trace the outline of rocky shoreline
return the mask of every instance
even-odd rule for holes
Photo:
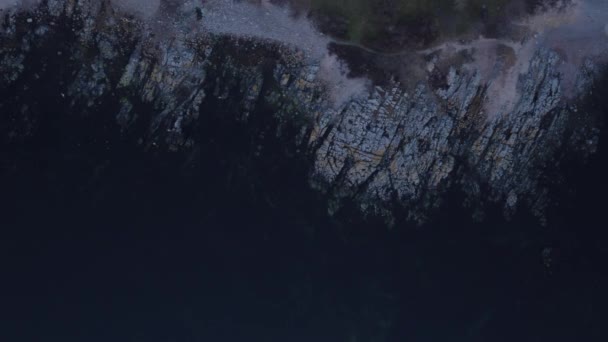
[[[49,120],[49,109],[80,120],[101,115],[117,133],[149,152],[160,151],[186,152],[200,149],[200,144],[210,144],[200,133],[204,117],[220,115],[255,129],[249,148],[253,160],[275,146],[265,146],[269,134],[285,144],[285,151],[309,162],[309,184],[329,200],[329,213],[338,213],[349,204],[368,217],[382,217],[389,223],[404,212],[407,220],[423,224],[441,204],[448,192],[455,190],[465,193],[467,203],[480,216],[483,206],[498,204],[509,217],[519,209],[531,210],[542,222],[549,202],[548,190],[553,180],[547,179],[547,170],[559,168],[561,161],[575,155],[583,161],[597,150],[600,116],[587,111],[583,101],[603,68],[589,60],[580,71],[577,86],[581,91],[581,101],[563,100],[558,53],[542,47],[535,52],[528,69],[517,82],[523,95],[509,114],[493,117],[485,111],[489,86],[476,72],[457,66],[449,68],[441,87],[422,83],[410,90],[396,82],[374,87],[337,102],[331,93],[344,84],[325,82],[323,63],[310,59],[298,49],[279,43],[213,34],[191,29],[200,19],[192,8],[178,8],[171,26],[158,26],[114,9],[109,2],[98,2],[49,0],[28,11],[3,12],[0,35],[0,132],[6,146],[20,146],[36,135],[41,121]]]

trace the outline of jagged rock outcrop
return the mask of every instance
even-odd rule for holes
[[[592,153],[597,143],[597,132],[574,105],[565,105],[561,98],[557,53],[544,49],[537,50],[528,69],[519,79],[522,96],[508,115],[493,117],[483,110],[488,87],[474,71],[454,66],[446,77],[446,86],[438,89],[422,83],[414,89],[407,89],[394,82],[388,87],[372,87],[368,93],[336,106],[331,100],[327,84],[321,79],[319,62],[310,60],[296,49],[276,43],[210,34],[193,28],[199,18],[191,8],[179,8],[171,25],[156,25],[115,10],[109,2],[99,2],[50,0],[29,11],[4,12],[0,34],[0,106],[3,140],[13,145],[36,133],[36,123],[44,111],[43,104],[53,103],[74,115],[112,115],[122,131],[138,129],[141,143],[149,148],[176,150],[192,148],[198,141],[189,131],[201,115],[208,115],[210,100],[235,113],[234,119],[246,122],[251,112],[262,111],[278,121],[278,129],[272,134],[281,134],[284,125],[298,125],[300,133],[292,138],[310,158],[312,165],[311,184],[332,198],[331,211],[338,210],[345,200],[355,202],[364,213],[389,217],[396,208],[403,208],[412,220],[423,221],[449,189],[456,187],[466,192],[473,204],[487,201],[503,203],[508,215],[522,202],[540,215],[547,202],[543,171],[554,166],[556,153],[573,143],[573,151]],[[598,68],[589,62],[581,72],[580,87],[587,90]],[[35,82],[52,82],[56,93],[36,94],[30,89]]]

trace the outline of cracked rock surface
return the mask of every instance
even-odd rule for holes
[[[523,95],[508,115],[493,117],[484,111],[488,87],[474,71],[456,67],[449,69],[444,87],[435,88],[423,82],[411,90],[393,81],[387,86],[370,86],[364,94],[336,106],[331,100],[319,61],[310,60],[296,49],[278,43],[214,34],[192,28],[197,20],[195,11],[186,6],[177,10],[174,23],[168,26],[154,26],[136,17],[124,14],[105,1],[49,0],[28,11],[6,11],[2,14],[0,37],[0,132],[5,143],[19,144],[36,134],[36,127],[49,103],[74,116],[111,115],[118,131],[136,135],[144,148],[176,151],[195,148],[200,139],[192,131],[200,119],[219,105],[236,120],[247,122],[261,113],[277,122],[276,128],[258,133],[280,135],[296,132],[289,138],[311,163],[310,184],[331,199],[330,211],[337,211],[347,202],[354,203],[364,214],[391,217],[395,210],[404,210],[411,221],[424,222],[441,201],[446,192],[455,188],[465,193],[473,206],[488,202],[501,203],[507,216],[522,205],[541,217],[548,202],[545,171],[557,166],[564,153],[587,155],[594,152],[599,134],[589,117],[573,103],[567,104],[562,100],[558,54],[548,49],[537,49],[525,74],[520,75],[518,85]],[[600,68],[589,61],[580,72],[579,87],[588,90]],[[29,86],[38,82],[53,84],[54,93],[38,94]]]

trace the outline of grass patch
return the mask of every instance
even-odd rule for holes
[[[437,36],[452,36],[461,34],[472,28],[474,24],[481,22],[488,23],[496,22],[503,14],[510,0],[351,0],[310,0],[310,5],[313,12],[327,17],[326,21],[330,21],[330,25],[339,26],[343,37],[355,43],[363,43],[385,38],[384,36],[392,34],[405,35],[409,31],[416,35],[416,29],[423,21],[432,22],[437,31]]]

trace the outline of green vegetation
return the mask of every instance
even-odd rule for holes
[[[504,8],[510,0],[310,0],[312,9],[316,16],[325,16],[326,26],[332,31],[331,27],[340,26],[340,35],[344,38],[356,43],[367,43],[380,39],[385,39],[387,35],[399,35],[418,34],[440,36],[460,34],[470,29],[474,23],[483,22],[495,22],[505,13]]]
[[[327,15],[331,18],[340,17],[345,19],[347,23],[347,38],[354,42],[361,42],[364,36],[373,34],[374,29],[370,14],[373,6],[371,0],[312,0],[311,6],[313,11]]]

